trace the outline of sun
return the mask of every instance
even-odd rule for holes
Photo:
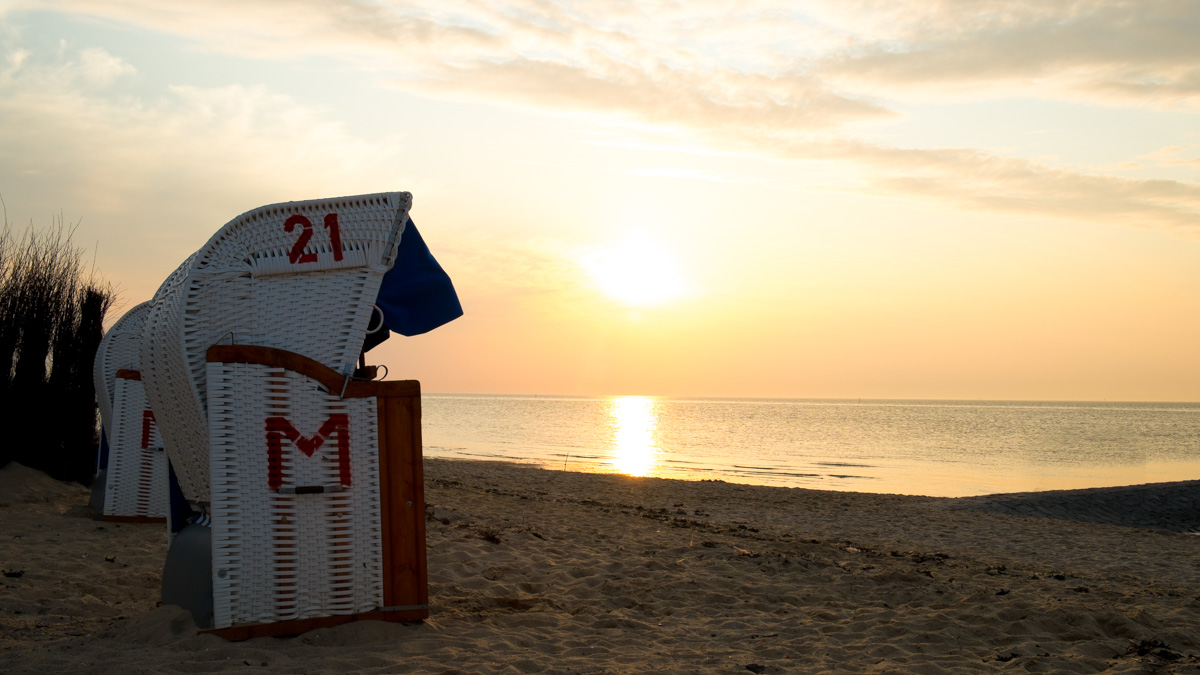
[[[688,285],[669,254],[660,247],[642,238],[635,238],[627,242],[610,247],[588,251],[582,258],[582,264],[601,291],[614,300],[629,307],[637,308],[664,305],[683,297],[688,292]]]

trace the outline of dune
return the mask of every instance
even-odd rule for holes
[[[87,491],[11,463],[0,475],[0,671],[8,673],[206,672],[244,669],[260,672],[585,673],[626,672],[825,672],[950,673],[1015,669],[1038,672],[1195,672],[1200,666],[1200,538],[1193,535],[1198,482],[1041,494],[952,499],[822,491],[563,472],[495,462],[425,460],[431,617],[419,624],[364,621],[285,638],[259,638],[235,643],[197,632],[186,611],[156,603],[166,536],[163,526],[101,523],[86,517]]]

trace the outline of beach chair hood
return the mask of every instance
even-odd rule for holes
[[[425,247],[408,217],[412,196],[404,191],[274,204],[249,211],[227,223],[165,281],[153,298],[140,353],[147,392],[184,497],[198,505],[209,503],[209,424],[206,407],[206,351],[217,343],[281,348],[305,356],[349,377],[360,355],[378,299],[388,327],[405,335],[427,331],[461,314],[452,284]],[[399,258],[413,265],[414,280],[391,271]],[[386,275],[395,291],[379,294]]]
[[[117,371],[122,369],[139,370],[140,339],[144,325],[149,314],[150,306],[149,302],[143,302],[130,309],[105,333],[98,347],[93,369],[93,378],[97,401],[101,417],[102,430],[111,435],[113,420],[113,412],[112,405]]]

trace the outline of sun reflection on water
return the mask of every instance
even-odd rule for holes
[[[656,401],[648,397],[634,396],[613,397],[609,402],[609,414],[614,428],[612,454],[613,469],[629,476],[641,477],[649,475],[654,471],[660,451],[657,444],[657,427],[658,413]]]

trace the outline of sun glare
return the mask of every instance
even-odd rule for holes
[[[611,399],[609,413],[614,425],[613,452],[612,460],[614,468],[619,472],[631,476],[640,477],[648,475],[652,472],[657,462],[659,451],[656,440],[657,432],[657,414],[656,405],[653,399],[639,396],[623,396]]]
[[[687,291],[687,283],[668,254],[660,248],[644,240],[639,239],[615,246],[591,251],[583,256],[582,264],[601,291],[614,300],[629,307],[646,307],[666,304],[682,297]]]

